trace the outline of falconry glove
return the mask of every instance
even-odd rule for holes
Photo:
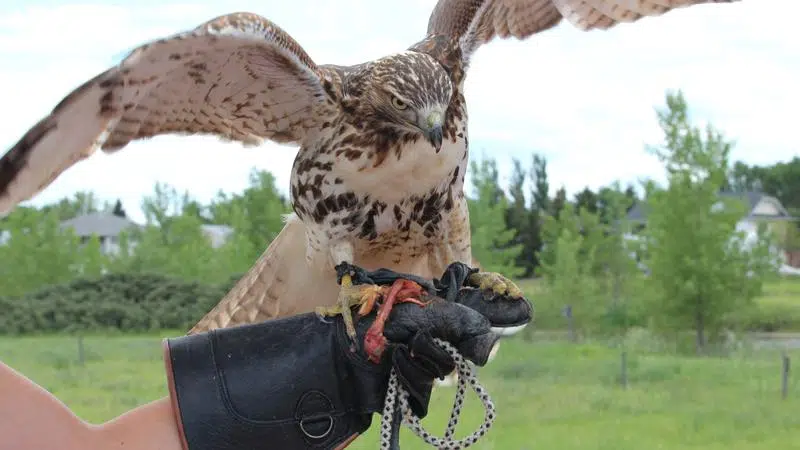
[[[447,301],[459,303],[474,309],[488,318],[493,329],[502,334],[511,334],[507,330],[523,327],[532,321],[534,313],[533,306],[526,298],[517,298],[511,295],[496,292],[491,289],[480,289],[478,285],[471,280],[471,276],[480,273],[479,269],[471,267],[463,263],[454,262],[447,267],[440,278],[431,280],[411,274],[397,272],[387,269],[380,269],[373,271],[367,271],[362,268],[347,264],[342,264],[337,267],[339,281],[345,273],[352,275],[355,284],[367,284],[388,285],[400,279],[413,280],[430,294],[441,298]]]
[[[390,371],[394,368],[402,385],[408,391],[412,412],[421,418],[426,416],[434,380],[452,372],[456,365],[447,352],[433,341],[438,338],[450,343],[466,358],[483,366],[500,335],[492,331],[493,315],[502,310],[500,302],[487,301],[484,313],[459,303],[471,295],[481,295],[479,290],[459,285],[420,280],[446,297],[425,297],[426,304],[400,303],[393,307],[382,331],[388,343],[377,361],[364,352],[364,338],[380,314],[374,311],[356,320],[357,345],[353,348],[341,316],[326,318],[310,313],[164,340],[164,348],[169,390],[185,450],[309,449],[341,449],[370,427],[373,414],[381,412],[387,390]],[[354,277],[354,283],[384,284],[408,276],[387,271],[361,272]],[[530,317],[523,303],[518,301],[518,317]],[[456,286],[457,295],[448,295]]]

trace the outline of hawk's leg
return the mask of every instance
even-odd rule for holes
[[[470,275],[467,280],[468,284],[475,286],[483,290],[490,290],[499,295],[506,295],[512,298],[523,298],[524,294],[515,283],[498,273],[490,272],[477,272]]]
[[[382,287],[375,285],[363,285],[353,286],[351,275],[346,274],[342,276],[341,285],[336,305],[329,307],[316,307],[316,313],[323,316],[342,315],[348,335],[351,339],[355,339],[355,328],[351,308],[352,306],[361,305],[359,311],[359,315],[370,313],[382,292]]]
[[[370,310],[377,299],[379,292],[377,286],[371,285],[354,286],[351,272],[353,268],[354,252],[353,245],[347,241],[340,241],[330,246],[330,257],[337,270],[342,267],[345,272],[337,274],[340,279],[340,288],[336,305],[331,307],[320,307],[316,309],[317,313],[323,316],[342,314],[348,336],[354,343],[356,335],[351,307],[357,305],[368,305]]]

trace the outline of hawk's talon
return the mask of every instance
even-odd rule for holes
[[[512,298],[519,299],[524,298],[524,295],[520,288],[512,281],[499,273],[491,272],[477,272],[472,274],[467,278],[467,282],[471,285],[475,286],[482,290],[489,290],[499,295],[506,295]]]
[[[384,292],[389,287],[370,284],[356,285],[352,285],[352,278],[350,274],[344,273],[340,281],[341,285],[336,305],[326,307],[316,307],[314,312],[322,318],[341,315],[343,319],[348,336],[354,344],[356,340],[355,322],[357,318],[369,314],[374,309],[375,305]],[[360,305],[354,317],[352,307]]]
[[[350,274],[344,274],[341,279],[340,285],[341,283],[337,304],[340,309],[345,325],[347,333],[351,340],[354,341],[356,337],[356,333],[351,308],[352,304],[349,292],[352,287],[352,280]]]
[[[355,344],[356,334],[352,306],[360,305],[356,313],[358,318],[372,313],[379,299],[383,300],[377,311],[377,316],[364,336],[363,347],[370,360],[377,363],[386,347],[387,342],[383,332],[385,323],[395,303],[413,303],[422,307],[427,306],[427,301],[421,300],[428,292],[426,280],[420,279],[420,281],[402,278],[404,274],[397,274],[383,269],[373,272],[368,272],[363,269],[345,262],[336,265],[337,280],[341,286],[336,306],[316,308],[319,315],[326,316],[341,314],[351,343]],[[394,279],[389,286],[387,278]],[[360,284],[354,285],[354,281]]]

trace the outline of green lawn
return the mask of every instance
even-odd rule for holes
[[[763,295],[758,298],[756,302],[769,305],[776,304],[786,304],[798,307],[800,310],[800,276],[786,276],[765,282]],[[530,298],[535,298],[538,293],[542,292],[541,279],[523,279],[517,281],[518,285]]]
[[[759,298],[759,302],[766,305],[773,305],[775,304],[788,305],[800,308],[800,276],[781,278],[775,281],[765,283],[764,290],[764,295]]]
[[[735,312],[731,324],[736,328],[747,330],[790,332],[800,332],[800,277],[796,276],[769,279],[764,283],[763,293],[754,300],[754,307],[746,310]],[[566,322],[561,313],[562,301],[548,298],[541,279],[524,279],[516,281],[519,286],[535,304],[537,309],[538,326],[546,329],[557,330],[566,328]],[[645,296],[648,292],[646,284],[641,286]],[[579,309],[575,307],[574,313],[578,318]]]
[[[506,340],[493,364],[481,370],[481,378],[497,404],[499,417],[489,435],[473,448],[485,449],[612,450],[673,449],[800,449],[800,377],[790,379],[790,399],[780,400],[780,354],[769,352],[744,354],[726,359],[685,358],[636,352],[629,354],[629,389],[623,389],[616,383],[619,372],[619,351],[600,344],[573,345],[560,342],[527,343],[520,340]],[[131,408],[166,395],[159,338],[118,336],[85,338],[86,366],[77,365],[77,339],[64,337],[0,338],[0,359],[46,387],[82,417],[93,422],[103,422]],[[431,404],[431,416],[424,422],[436,435],[441,434],[452,402],[453,388],[437,389]],[[475,398],[471,396],[460,429],[463,433],[476,427],[483,414]],[[355,449],[375,449],[378,415],[372,431],[349,447]],[[427,448],[406,430],[403,439],[403,449]],[[795,352],[793,361],[800,361],[800,352]]]

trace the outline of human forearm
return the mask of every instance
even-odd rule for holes
[[[92,436],[92,426],[81,420],[62,403],[46,390],[4,364],[0,363],[0,450],[44,450],[53,448],[66,449],[88,448],[81,445]]]
[[[169,398],[165,397],[134,409],[104,424],[93,427],[94,433],[92,444],[96,445],[92,449],[104,450],[109,449],[142,450],[184,450],[181,442],[180,433],[175,420],[175,413]],[[76,447],[75,450],[88,448],[86,447]]]
[[[0,450],[104,450],[112,448],[124,448],[128,450],[182,450],[172,407],[168,398],[163,398],[137,408],[105,424],[93,425],[81,420],[65,405],[43,388],[6,365],[0,362]]]

